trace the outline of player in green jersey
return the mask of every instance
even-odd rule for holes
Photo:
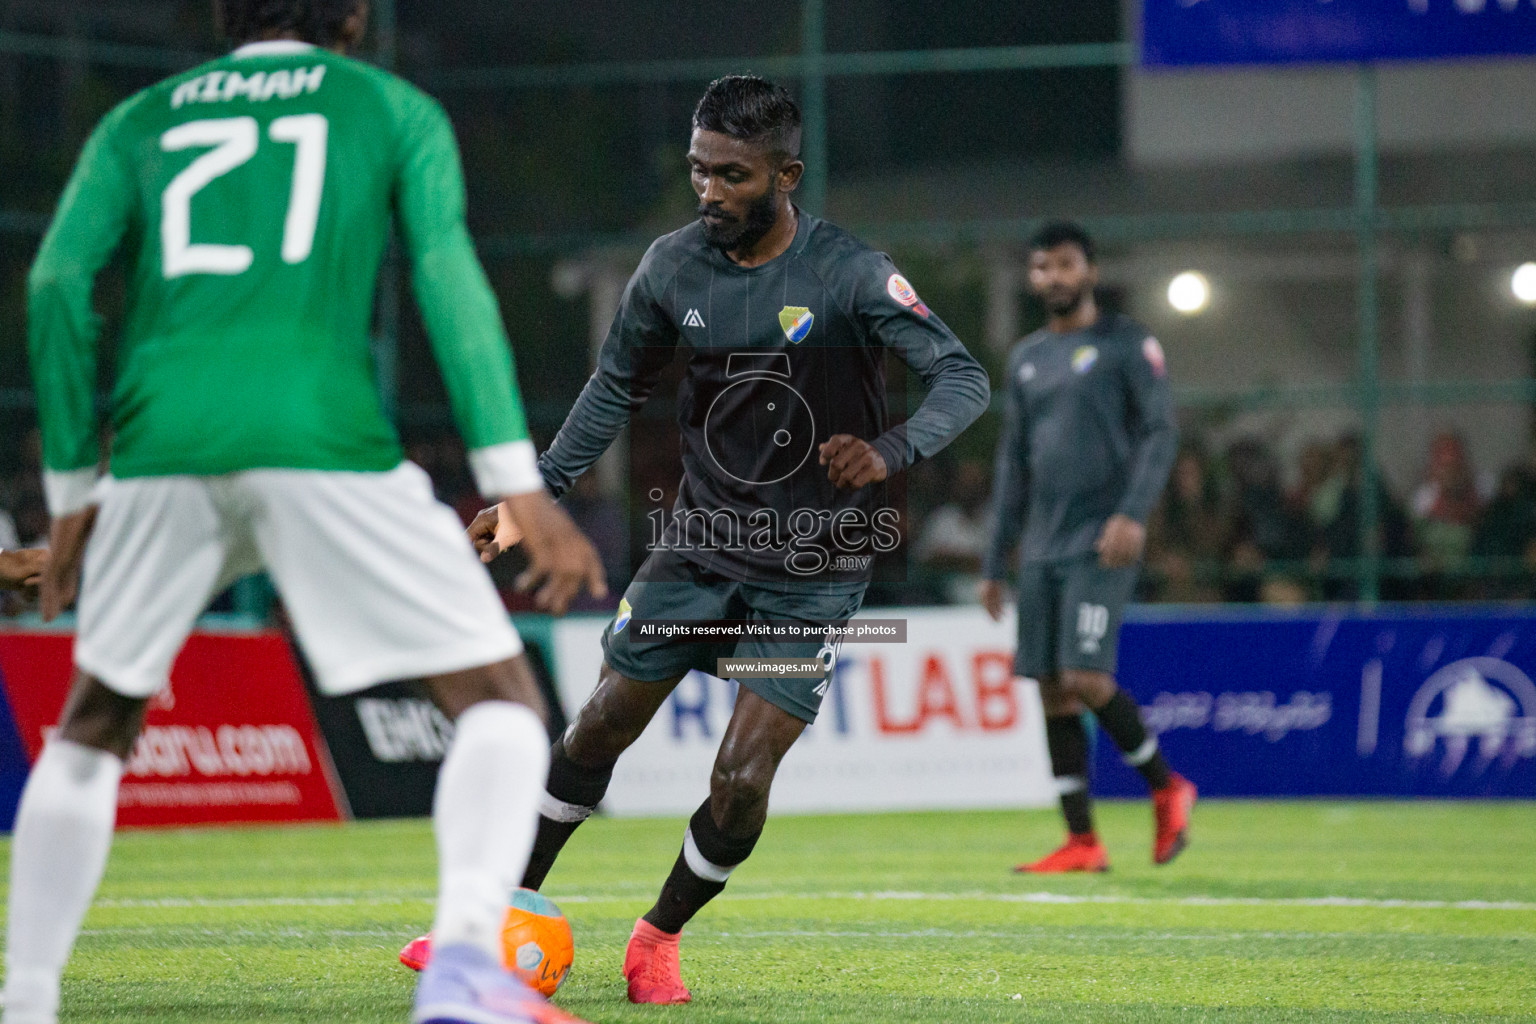
[[[541,604],[558,612],[582,586],[603,592],[602,569],[591,546],[544,490],[529,440],[498,308],[467,236],[458,151],[443,110],[408,83],[342,55],[364,32],[366,0],[225,0],[232,54],[138,93],[103,119],[84,149],[29,278],[29,337],[42,432],[54,555],[42,583],[45,616],[59,612],[81,579],[75,679],[56,737],[45,746],[20,801],[12,852],[4,1024],[54,1024],[62,969],[108,858],[121,773],[152,697],[206,602],[232,578],[265,565],[282,595],[323,693],[346,694],[389,679],[424,678],[457,729],[439,779],[433,816],[440,852],[439,953],[418,988],[414,1020],[489,1023],[569,1020],[499,966],[500,918],[529,853],[548,757],[540,699],[517,636],[453,512],[434,501],[426,474],[406,461],[379,399],[369,345],[374,286],[392,218],[399,223],[418,298],[481,491],[506,503],[524,538]],[[98,325],[90,304],[93,278],[118,248],[127,250],[129,293],[113,402],[110,474],[96,480],[98,426],[94,417]]]

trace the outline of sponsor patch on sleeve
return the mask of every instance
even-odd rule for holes
[[[926,318],[930,316],[931,311],[919,298],[917,294],[908,281],[899,273],[892,273],[888,279],[887,284],[887,291],[891,298],[900,305],[911,309],[919,315]]]
[[[1166,363],[1164,351],[1156,338],[1149,336],[1144,341],[1142,347],[1142,353],[1149,364],[1155,376],[1162,377],[1166,375]]]

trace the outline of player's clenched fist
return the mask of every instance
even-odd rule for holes
[[[487,563],[512,546],[522,542],[529,566],[515,581],[519,591],[535,590],[535,603],[540,609],[563,615],[572,600],[583,588],[600,600],[608,594],[605,574],[596,550],[563,510],[542,490],[509,497],[497,505],[481,511],[469,527],[469,535],[483,562]]]
[[[1001,621],[1004,610],[1004,600],[1005,596],[1003,583],[998,580],[983,580],[978,587],[978,599],[986,612],[993,621]]]
[[[48,564],[49,552],[47,548],[23,548],[19,549],[0,550],[0,589],[15,590],[30,590],[40,583],[42,573]]]
[[[1124,514],[1115,514],[1108,518],[1094,547],[1100,556],[1100,562],[1105,568],[1116,569],[1133,565],[1141,556],[1145,546],[1145,526]]]
[[[480,511],[469,526],[467,532],[482,563],[488,564],[522,540],[522,535],[505,501]]]
[[[848,434],[837,434],[819,446],[819,463],[828,467],[828,479],[840,488],[852,490],[887,478],[888,468],[883,458],[875,448],[867,442]]]

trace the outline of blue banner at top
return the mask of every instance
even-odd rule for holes
[[[1143,0],[1143,62],[1149,66],[1174,66],[1433,59],[1458,56],[1536,54],[1536,0]]]

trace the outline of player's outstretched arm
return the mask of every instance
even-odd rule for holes
[[[923,382],[927,391],[921,404],[906,421],[871,441],[884,459],[889,475],[900,472],[920,458],[931,458],[951,442],[986,410],[990,402],[990,384],[987,373],[946,325],[919,298],[911,286],[882,254],[873,254],[860,266],[853,311],[880,344],[893,351]]]
[[[606,451],[632,416],[647,401],[667,364],[671,361],[678,338],[677,329],[656,299],[661,287],[657,279],[667,272],[657,269],[659,241],[649,250],[628,283],[596,361],[597,365],[547,451],[539,458],[539,469],[549,491],[558,499]]]

